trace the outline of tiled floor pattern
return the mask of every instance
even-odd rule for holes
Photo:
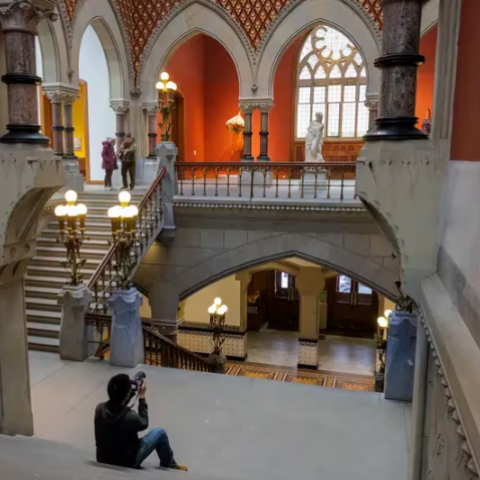
[[[267,365],[238,362],[227,362],[227,375],[282,382],[303,384],[350,390],[370,392],[374,392],[374,376],[345,374],[338,372],[298,370],[286,367],[278,367]]]

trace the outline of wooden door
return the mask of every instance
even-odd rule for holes
[[[370,288],[344,275],[340,275],[335,278],[327,280],[328,304],[327,331],[351,333],[358,332],[363,332],[372,334],[376,332],[376,322],[378,314],[378,295]]]

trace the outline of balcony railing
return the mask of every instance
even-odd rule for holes
[[[166,172],[163,168],[152,184],[149,190],[138,207],[139,211],[137,223],[137,230],[135,234],[135,243],[132,254],[137,264],[141,260],[152,243],[157,237],[162,224],[163,213],[162,202],[162,188],[161,184]],[[115,279],[116,273],[114,268],[115,262],[115,252],[116,246],[112,245],[102,262],[98,267],[88,283],[88,289],[93,292],[93,303],[90,309],[96,312],[108,313],[108,301],[113,291],[117,288]]]
[[[355,199],[355,163],[338,163],[334,162],[310,163],[244,162],[180,162],[175,165],[177,184],[177,194],[181,197],[206,197],[252,199],[287,199],[305,201],[335,200],[340,201]]]

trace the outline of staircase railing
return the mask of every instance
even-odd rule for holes
[[[213,372],[213,367],[209,360],[182,347],[160,333],[160,329],[156,323],[155,319],[150,319],[142,318],[143,327],[144,349],[145,354],[144,363],[148,365],[205,372]],[[85,321],[88,325],[95,327],[95,338],[92,342],[100,345],[97,351],[97,357],[103,359],[107,353],[109,348],[110,331],[113,318],[109,315],[89,312],[86,316]]]
[[[135,242],[132,254],[135,258],[136,265],[141,261],[146,252],[158,235],[163,221],[162,194],[162,187],[161,182],[167,172],[164,167],[154,181],[147,193],[138,207],[139,211],[137,223],[137,230],[135,236]],[[115,250],[118,246],[112,245],[102,262],[98,267],[88,283],[88,287],[93,293],[93,302],[91,306],[91,311],[108,313],[108,300],[113,292],[116,288],[115,273]]]

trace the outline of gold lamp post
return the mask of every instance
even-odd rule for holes
[[[169,81],[169,74],[166,72],[162,72],[160,76],[160,81],[155,85],[158,92],[158,99],[160,111],[162,115],[163,121],[159,126],[162,132],[161,137],[162,141],[169,141],[171,132],[171,116],[172,112],[175,107],[175,101],[174,96],[177,86],[173,81]]]
[[[80,272],[82,268],[86,263],[86,259],[81,259],[80,252],[80,248],[83,243],[85,232],[85,222],[88,209],[84,204],[76,204],[78,196],[74,190],[68,190],[65,195],[66,205],[58,205],[55,209],[55,215],[59,223],[60,235],[58,241],[63,243],[67,251],[67,260],[61,264],[69,271],[69,279],[66,285],[79,286],[82,282],[82,276]]]
[[[136,206],[130,205],[131,197],[130,193],[126,191],[122,191],[119,195],[119,199],[120,205],[112,207],[108,210],[108,215],[111,221],[112,236],[115,249],[114,253],[115,261],[114,269],[116,273],[117,280],[121,289],[128,290],[131,286],[131,274],[135,265],[136,259],[134,255],[132,257],[132,250],[135,244],[136,236],[136,223],[139,211]]]
[[[210,327],[213,333],[213,356],[222,356],[222,348],[224,341],[225,343],[224,330],[226,317],[226,313],[228,309],[226,305],[222,304],[222,299],[217,297],[212,305],[208,308],[208,312],[210,315]]]

